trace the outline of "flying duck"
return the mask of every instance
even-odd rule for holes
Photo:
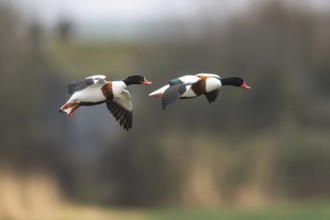
[[[105,81],[106,76],[102,75],[95,75],[85,78],[85,79],[72,82],[67,86],[69,94],[71,95],[70,99],[60,108],[60,112],[73,116],[74,112],[81,106],[88,106],[100,104],[105,103],[108,109],[124,129],[129,130],[132,126],[133,115],[132,112],[132,105],[130,93],[125,89],[128,85],[137,84],[152,84],[144,76],[138,75],[128,76],[125,80],[119,81]]]
[[[219,91],[222,86],[230,85],[232,86],[241,87],[245,89],[251,89],[244,80],[239,77],[220,78],[220,76],[215,74],[209,73],[201,73],[194,75],[187,75],[174,79],[170,80],[168,84],[153,92],[149,94],[149,96],[160,97],[162,98],[162,106],[164,110],[169,104],[173,103],[179,99],[184,99],[193,98],[201,95],[205,95],[209,103],[211,103],[215,101],[218,95]]]

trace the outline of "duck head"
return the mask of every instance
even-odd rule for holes
[[[148,85],[153,83],[149,81],[143,76],[139,75],[134,75],[132,76],[127,77],[125,80],[122,81],[127,85],[136,84],[144,84]]]
[[[242,78],[238,77],[228,77],[230,78],[226,78],[220,79],[221,83],[223,86],[228,85],[239,87],[241,87],[245,89],[251,89],[251,87],[247,85],[245,81]]]

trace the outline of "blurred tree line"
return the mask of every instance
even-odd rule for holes
[[[58,107],[57,103],[62,101],[61,97],[65,92],[61,93],[58,88],[63,85],[59,77],[59,68],[55,67],[45,55],[42,47],[43,35],[41,25],[37,22],[26,22],[13,7],[5,3],[0,3],[0,18],[1,22],[0,31],[0,73],[1,89],[0,98],[2,103],[0,120],[1,122],[0,167],[13,167],[20,173],[25,175],[35,171],[50,173],[59,179],[63,187],[68,193],[72,191],[72,169],[74,165],[71,157],[67,155],[68,152],[65,143],[65,139],[67,139],[67,130],[71,125],[65,125],[65,121],[56,115]]]
[[[2,104],[0,158],[2,164],[14,166],[24,173],[34,170],[43,169],[57,177],[68,197],[78,200],[106,204],[132,206],[182,205],[201,206],[265,204],[285,199],[329,198],[330,174],[327,169],[330,165],[329,154],[330,106],[328,100],[330,93],[330,44],[329,13],[321,13],[272,1],[247,10],[225,22],[216,19],[207,11],[213,8],[203,8],[193,36],[184,21],[176,20],[169,24],[164,24],[172,34],[152,38],[147,42],[139,44],[135,57],[135,70],[139,73],[151,73],[146,77],[155,83],[153,89],[180,75],[202,72],[218,73],[221,77],[238,76],[244,78],[253,89],[247,92],[236,88],[223,88],[216,102],[209,105],[204,97],[180,101],[164,112],[160,108],[160,100],[142,97],[142,89],[129,88],[138,95],[133,100],[136,109],[134,117],[134,129],[127,134],[123,132],[105,139],[101,146],[89,146],[97,152],[90,162],[79,159],[79,149],[71,146],[77,144],[71,139],[77,128],[56,111],[67,96],[65,88],[68,73],[53,63],[43,50],[42,38],[38,38],[37,23],[32,29],[18,17],[16,12],[4,5],[0,5],[0,15],[2,22],[0,34],[0,75],[2,83],[0,97]]]

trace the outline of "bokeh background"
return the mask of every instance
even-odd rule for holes
[[[0,97],[1,103],[0,130],[0,219],[267,219],[330,219],[330,214],[330,85],[330,3],[326,0],[277,1],[263,0],[181,0],[99,1],[77,0],[1,0],[0,5]],[[150,86],[129,86],[134,107],[133,129],[128,132],[121,128],[104,105],[80,108],[73,117],[58,113],[59,108],[69,97],[65,86],[70,82],[94,74],[104,74],[111,80],[121,80],[132,74],[141,74],[154,83]],[[193,74],[200,72],[216,73],[222,77],[241,76],[253,89],[248,91],[227,86],[222,89],[215,103],[209,104],[204,97],[180,101],[163,112],[160,100],[146,95],[180,75]]]

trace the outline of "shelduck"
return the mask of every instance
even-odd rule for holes
[[[125,80],[119,81],[105,81],[106,76],[102,75],[96,75],[85,78],[85,79],[72,82],[67,86],[69,94],[71,95],[70,99],[60,108],[60,112],[73,116],[74,112],[81,106],[90,106],[105,103],[108,109],[124,129],[128,130],[132,127],[133,115],[132,109],[133,110],[130,93],[124,89],[128,86],[134,84],[152,84],[144,76],[138,75],[128,76]]]
[[[168,84],[153,92],[149,94],[149,96],[158,97],[162,98],[162,108],[165,109],[169,104],[173,103],[179,99],[184,99],[193,98],[201,95],[205,95],[209,103],[211,103],[215,101],[218,95],[219,91],[222,86],[230,85],[232,86],[241,87],[245,89],[251,89],[242,78],[238,77],[220,78],[220,76],[215,74],[209,73],[199,73],[195,75],[187,75],[174,79],[170,80]]]

